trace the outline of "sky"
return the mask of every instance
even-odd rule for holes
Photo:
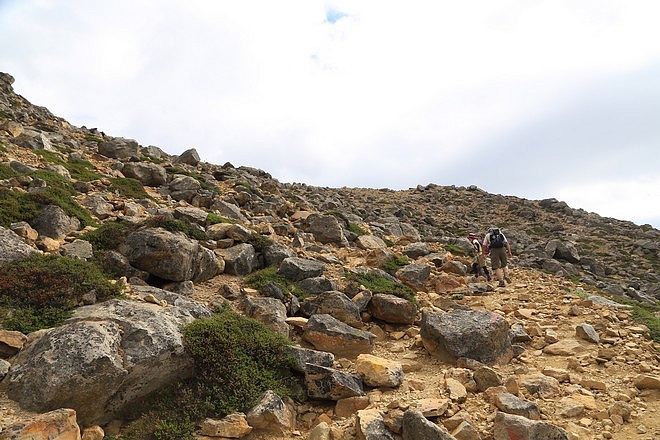
[[[261,168],[281,182],[298,182],[317,186],[407,189],[426,184],[476,186],[488,192],[537,200],[553,197],[590,212],[660,228],[660,7],[658,0],[475,0],[459,1],[317,0],[281,1],[253,0],[0,0],[0,70],[15,76],[14,90],[34,104],[43,106],[77,126],[95,127],[109,135],[135,139],[143,146],[154,145],[173,155],[195,147],[204,162]]]

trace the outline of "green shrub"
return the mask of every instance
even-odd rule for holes
[[[447,244],[448,245],[444,245],[445,250],[455,255],[466,255],[466,252],[460,247],[455,245]]]
[[[4,164],[0,164],[0,180],[8,179],[14,177],[18,175],[10,166]]]
[[[90,134],[87,134],[84,136],[85,140],[92,142],[102,142],[103,140],[101,137]]]
[[[8,151],[6,147],[2,144],[0,144],[0,153],[6,153]]]
[[[273,240],[263,235],[256,233],[252,233],[248,241],[255,249],[256,251],[261,253],[265,251],[266,249],[274,244]]]
[[[207,214],[206,223],[209,225],[215,224],[222,223],[236,224],[238,222],[235,220],[231,219],[220,216],[217,214],[212,212]]]
[[[367,234],[367,231],[365,230],[357,224],[348,222],[348,226],[347,229],[352,232],[358,236],[361,236]]]
[[[193,227],[189,222],[182,220],[174,219],[162,216],[157,216],[150,219],[150,224],[155,227],[161,227],[171,232],[182,232],[190,238],[198,240],[207,240],[208,236],[205,231]]]
[[[64,165],[65,163],[59,155],[54,152],[48,150],[42,149],[37,149],[39,150],[34,150],[34,153],[39,156],[46,160],[48,162],[59,165]]]
[[[70,173],[73,178],[80,181],[87,182],[100,179],[101,177],[97,172],[96,174],[96,169],[93,164],[88,161],[80,159],[73,158],[69,158],[67,163],[64,165]]]
[[[392,240],[385,237],[382,238],[387,247],[393,247],[395,244]]]
[[[270,267],[254,272],[243,279],[249,286],[261,292],[264,286],[269,282],[273,282],[279,285],[285,293],[289,293],[295,296],[299,299],[304,299],[308,296],[307,293],[294,282],[277,273],[277,268],[273,267]]]
[[[39,213],[40,207],[35,201],[31,194],[4,189],[0,187],[0,225],[8,228],[11,223],[22,221],[29,221],[36,217]]]
[[[415,293],[412,289],[396,281],[394,281],[384,276],[372,272],[370,273],[348,273],[346,276],[347,279],[358,282],[366,288],[370,290],[375,294],[381,293],[386,294],[391,294],[407,300],[417,304]]]
[[[143,199],[147,199],[151,198],[145,190],[141,182],[135,179],[129,178],[112,178],[110,181],[110,188],[108,189],[126,198]]]
[[[80,238],[91,243],[95,251],[116,250],[131,230],[131,224],[119,220],[117,221],[103,223],[100,227],[94,230],[81,234]]]
[[[3,311],[2,316],[4,328],[12,329],[29,327],[30,331],[59,324],[68,316],[67,312],[80,305],[84,296],[91,291],[95,292],[97,301],[106,300],[121,293],[118,285],[111,283],[98,267],[88,262],[59,256],[37,254],[24,259],[8,262],[0,268],[0,307]],[[17,323],[25,319],[22,327]]]
[[[380,268],[391,275],[395,275],[396,271],[410,263],[410,260],[406,256],[402,255],[391,255]]]
[[[632,316],[635,321],[644,325],[649,328],[651,339],[657,343],[660,343],[660,319],[658,316],[658,312],[660,308],[658,305],[653,306],[647,305],[636,304],[633,308]]]

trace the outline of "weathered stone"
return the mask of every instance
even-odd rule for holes
[[[544,375],[552,377],[556,379],[560,382],[570,382],[570,374],[567,370],[555,368],[553,367],[547,366],[543,368],[542,372]]]
[[[386,428],[383,418],[383,414],[377,409],[366,409],[357,411],[357,420],[358,434],[357,438],[361,440],[394,440],[394,435]]]
[[[549,241],[545,248],[545,252],[548,257],[567,261],[571,263],[579,263],[580,259],[579,253],[573,244],[568,242],[563,241],[556,239],[554,239]]]
[[[161,228],[149,228],[131,233],[120,247],[120,252],[127,257],[131,265],[165,280],[180,281],[191,280],[195,282],[200,282],[208,280],[220,272],[220,267],[218,261],[213,252],[203,247],[196,241],[188,238],[182,233],[174,233]]]
[[[279,243],[275,242],[270,246],[266,247],[263,251],[263,255],[265,262],[265,266],[277,266],[279,267],[283,260],[289,257],[295,257],[296,253],[288,247]],[[335,290],[334,288],[329,290]]]
[[[7,262],[28,257],[27,256],[40,252],[26,243],[14,232],[1,226],[0,227],[0,266]]]
[[[440,271],[461,276],[465,276],[467,273],[467,266],[459,261],[455,260],[450,260],[441,265]]]
[[[354,357],[362,353],[370,353],[373,349],[376,336],[372,333],[362,330],[356,329],[346,324],[327,314],[318,314],[311,317],[308,321],[303,334],[303,339],[313,344],[316,349],[333,353],[337,356],[349,357]]]
[[[5,330],[0,329],[0,358],[8,358],[14,355],[19,352],[27,341],[27,336],[22,333],[17,331],[13,331]]]
[[[58,206],[52,205],[48,205],[43,208],[40,213],[34,221],[32,225],[38,231],[40,235],[49,237],[58,240],[62,240],[70,233],[79,229],[81,225],[77,218],[68,216],[63,209]]]
[[[559,401],[558,405],[557,414],[567,418],[571,418],[578,417],[584,414],[585,410],[585,406],[581,403],[575,400],[570,397],[564,397]]]
[[[403,417],[402,434],[403,440],[457,440],[442,427],[428,420],[420,411],[410,409],[405,412]]]
[[[91,243],[87,241],[79,239],[75,239],[73,242],[64,244],[60,247],[60,251],[62,255],[67,257],[74,258],[82,260],[90,260],[93,256],[93,248]]]
[[[276,394],[272,391],[266,391],[259,397],[259,403],[248,412],[246,417],[248,424],[254,428],[278,433],[282,434],[287,433],[295,429],[296,423],[295,411],[290,403],[285,402]]]
[[[560,385],[558,379],[540,374],[536,374],[520,378],[520,385],[527,389],[530,394],[537,394],[542,398],[550,398],[560,394]]]
[[[26,129],[16,137],[13,141],[16,145],[34,150],[44,150],[53,152],[57,151],[48,137],[45,133],[28,129]]]
[[[8,427],[1,432],[0,439],[7,440],[81,440],[80,429],[76,420],[76,411],[71,409],[62,408],[36,416],[24,422]]]
[[[367,354],[360,354],[357,358],[355,366],[356,370],[366,385],[373,387],[398,387],[403,381],[404,375],[402,367],[400,363],[379,357]]]
[[[278,273],[293,281],[299,281],[308,278],[317,277],[322,275],[325,269],[325,264],[317,260],[306,258],[290,257],[284,259],[280,265]]]
[[[105,433],[103,429],[98,425],[93,425],[82,430],[81,434],[82,436],[82,440],[103,440],[105,437]]]
[[[241,225],[237,224],[233,224],[226,230],[227,237],[232,239],[236,242],[242,243],[243,242],[248,242],[251,238],[253,233],[254,232]]]
[[[167,173],[164,167],[153,163],[141,162],[130,162],[123,165],[122,172],[125,177],[135,179],[141,182],[143,185],[153,187],[158,187],[166,184],[167,180]]]
[[[377,294],[373,296],[368,304],[368,309],[371,315],[377,319],[390,323],[399,324],[413,324],[417,315],[417,306],[412,302],[394,295],[386,294]]]
[[[634,385],[639,389],[656,389],[656,390],[660,389],[660,377],[655,375],[647,374],[640,374],[634,378]]]
[[[134,157],[139,157],[139,144],[135,140],[120,138],[122,137],[114,137],[103,141],[98,144],[98,153],[104,156],[120,160],[127,160]]]
[[[358,326],[362,324],[361,316],[358,306],[353,302],[344,294],[338,291],[330,291],[305,299],[300,305],[300,311],[304,316],[309,317],[316,314],[328,314],[341,321],[351,326]]]
[[[355,414],[360,410],[367,408],[369,405],[369,396],[354,396],[337,400],[335,407],[335,416],[342,418],[350,417]]]
[[[173,198],[178,201],[183,200],[191,202],[193,197],[197,194],[197,192],[201,187],[201,183],[195,178],[185,175],[177,175],[179,174],[173,176],[172,180],[169,183],[168,187]]]
[[[306,372],[307,364],[317,365],[327,367],[332,367],[335,358],[332,353],[304,348],[292,345],[284,347],[287,353],[293,357],[294,363],[291,368],[302,373]]]
[[[414,263],[405,266],[398,270],[395,275],[397,279],[401,281],[404,284],[416,289],[422,289],[428,280],[431,272],[431,268],[428,264]]]
[[[249,426],[245,414],[241,413],[234,413],[226,416],[220,420],[206,418],[200,424],[200,430],[202,435],[214,437],[231,438],[241,438],[250,433],[253,429],[253,427]]]
[[[449,406],[450,401],[448,399],[432,398],[424,398],[416,400],[412,403],[411,408],[416,410],[422,413],[426,417],[439,417],[443,415],[447,410]]]
[[[568,433],[561,428],[546,422],[531,420],[522,416],[507,414],[503,412],[498,412],[495,418],[494,425],[494,440],[509,440],[513,439],[520,440],[569,440]]]
[[[219,216],[238,221],[243,223],[247,223],[248,221],[247,217],[242,213],[240,208],[235,204],[220,200],[216,200],[211,206],[211,210],[215,211]]]
[[[500,410],[506,412],[504,413],[519,415],[534,420],[540,420],[540,408],[533,402],[527,401],[507,392],[499,393],[494,396],[494,402],[496,407]]]
[[[412,259],[417,259],[424,256],[429,255],[432,251],[428,243],[422,242],[415,242],[417,243],[412,243],[404,247],[402,251],[403,254]]]
[[[467,390],[465,386],[459,381],[453,378],[449,377],[445,379],[445,387],[449,394],[450,399],[455,402],[460,403],[466,402],[467,396]]]
[[[520,323],[515,323],[511,325],[512,343],[524,343],[531,342],[532,338],[525,330],[524,326]]]
[[[89,196],[86,196],[82,198],[80,203],[97,218],[102,220],[112,216],[114,213],[114,206],[110,203],[103,197],[98,195],[93,195]]]
[[[564,356],[573,356],[582,352],[585,350],[579,342],[573,339],[564,339],[556,343],[546,346],[543,350],[544,354]]]
[[[323,277],[313,277],[304,279],[298,282],[298,286],[302,289],[307,293],[313,295],[321,294],[322,293],[337,290],[337,286],[335,282],[327,278]]]
[[[8,396],[27,409],[40,412],[68,406],[76,410],[78,419],[84,425],[107,422],[126,405],[168,384],[192,375],[192,361],[184,348],[180,327],[196,318],[212,316],[204,307],[189,310],[177,305],[165,308],[158,305],[129,301],[111,300],[103,303],[77,308],[73,317],[62,326],[43,332],[39,339],[25,347],[14,359],[11,370],[5,380]],[[193,303],[188,299],[182,304]]]
[[[598,344],[600,342],[600,338],[596,330],[589,324],[583,323],[576,326],[576,336],[586,341]]]
[[[466,421],[464,421],[450,433],[458,440],[481,440],[481,436],[475,427]]]
[[[182,163],[194,166],[200,162],[200,157],[198,153],[195,148],[192,148],[187,150],[182,153],[177,157],[176,162]]]
[[[3,359],[0,359],[0,382],[4,378],[9,371],[11,364],[7,361]]]
[[[376,236],[370,235],[361,235],[356,238],[355,243],[359,248],[367,250],[382,249],[387,247],[386,243],[380,238]]]
[[[359,376],[330,368],[316,365],[308,364],[306,368],[305,377],[305,383],[307,388],[308,396],[313,399],[318,399],[337,400],[364,395],[362,382]]]
[[[502,385],[502,380],[500,376],[496,371],[489,367],[485,365],[477,365],[473,370],[473,378],[477,385],[478,391],[484,391],[491,387],[496,387]]]
[[[302,223],[302,227],[304,231],[313,234],[316,241],[325,244],[333,244],[337,246],[344,247],[348,246],[348,241],[345,236],[343,230],[336,217],[331,215],[310,214]]]
[[[288,338],[290,329],[289,326],[285,321],[287,317],[287,313],[285,305],[279,300],[275,298],[265,297],[255,297],[245,296],[242,303],[242,307],[246,315],[263,323],[272,330]]]
[[[181,220],[199,225],[205,225],[208,215],[207,211],[203,210],[203,209],[191,206],[180,206],[176,207],[172,213],[175,219]]]
[[[437,313],[424,310],[422,314],[421,335],[424,346],[428,351],[442,360],[453,364],[457,358],[464,357],[475,359],[488,364],[509,362],[513,356],[509,326],[506,320],[497,314],[472,310],[457,310],[447,313]]]
[[[255,270],[258,266],[258,261],[254,247],[248,243],[243,243],[224,249],[215,251],[222,257],[225,262],[225,267],[224,272],[231,275],[236,275],[243,276],[248,274]]]

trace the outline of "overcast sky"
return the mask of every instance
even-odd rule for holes
[[[142,146],[155,145],[174,155],[194,146],[206,162],[261,168],[282,182],[301,182],[313,185],[405,189],[421,184],[477,186],[489,192],[534,199],[555,197],[573,206],[605,216],[660,225],[660,1],[614,0],[355,1],[49,0],[0,0],[0,70],[15,76],[14,91],[77,126],[95,127],[110,135],[136,139]]]

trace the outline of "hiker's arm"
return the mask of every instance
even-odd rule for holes
[[[506,246],[507,252],[511,257],[512,255],[511,248],[509,242],[507,241],[506,240],[505,244]]]

